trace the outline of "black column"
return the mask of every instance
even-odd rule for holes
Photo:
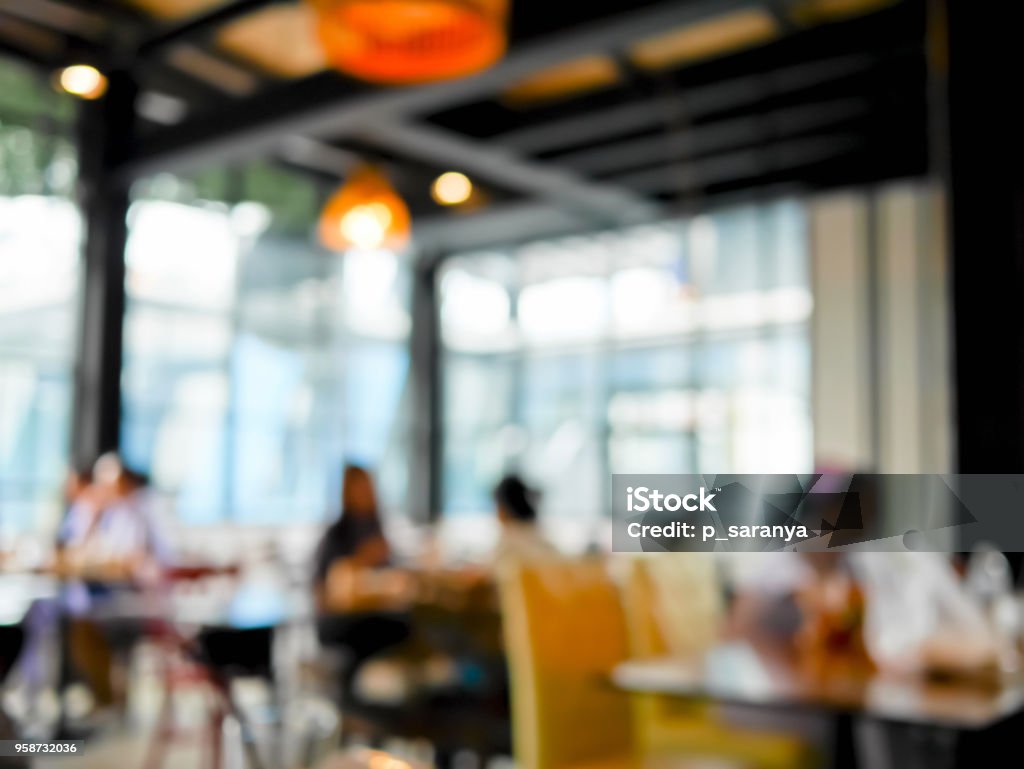
[[[128,183],[116,178],[111,169],[131,152],[134,133],[135,82],[126,72],[108,72],[109,83],[106,95],[95,102],[82,102],[80,108],[78,138],[79,171],[78,200],[84,223],[83,276],[76,357],[71,456],[76,467],[88,466],[100,453],[118,448],[120,420],[120,384],[122,353],[122,327],[124,308],[124,256],[127,233],[126,215],[129,203]]]
[[[442,502],[443,449],[442,387],[440,321],[436,281],[438,260],[421,258],[414,268],[412,307],[411,355],[412,409],[412,451],[410,461],[409,506],[414,520],[425,522],[433,520],[440,514]]]
[[[967,473],[1024,472],[1024,126],[1017,82],[1024,67],[1024,46],[1020,42],[1015,3],[988,4],[959,0],[946,0],[948,39],[948,163],[951,212],[953,328],[955,367],[958,472]],[[944,59],[940,48],[937,63],[940,69]]]
[[[1024,126],[1016,82],[1024,68],[1024,48],[1019,39],[1021,10],[1016,3],[989,4],[958,0],[933,0],[942,40],[948,40],[948,48],[933,46],[933,69],[947,88],[937,94],[947,117],[948,132],[933,131],[933,150],[945,167],[950,200],[953,351],[955,362],[957,467],[959,473],[1024,473]],[[1023,553],[1006,553],[1018,578],[1024,564]],[[1019,511],[1006,510],[1005,515],[1020,515]]]

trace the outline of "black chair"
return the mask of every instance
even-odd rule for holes
[[[19,657],[24,641],[24,632],[20,625],[2,625],[0,629],[0,685],[4,682]]]
[[[412,631],[410,614],[402,612],[355,612],[321,615],[316,622],[317,636],[321,647],[342,652],[344,659],[342,670],[342,690],[350,689],[355,676],[362,664],[377,655],[401,645],[410,639]]]
[[[24,632],[20,625],[2,625],[0,629],[0,687],[4,682],[17,661],[24,643]],[[14,726],[0,707],[0,740],[12,739],[16,737]],[[14,757],[0,757],[0,767],[15,769],[20,769],[29,765],[28,760]]]
[[[344,669],[340,707],[343,719],[343,738],[354,730],[345,725],[357,721],[375,742],[387,737],[426,740],[434,746],[436,766],[444,768],[459,751],[471,751],[485,760],[491,756],[511,754],[507,674],[501,642],[500,618],[496,611],[446,611],[438,607],[420,606],[404,619],[404,638],[397,625],[376,623],[362,626],[367,637],[357,645],[362,653],[353,655],[353,663]],[[385,651],[391,656],[421,659],[427,654],[441,653],[452,660],[459,672],[458,680],[442,689],[428,689],[412,692],[408,698],[394,704],[369,702],[362,698],[356,684],[358,674],[363,665]],[[378,644],[375,652],[367,653],[374,641]]]

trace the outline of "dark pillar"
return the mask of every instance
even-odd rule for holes
[[[1024,49],[1018,38],[1020,9],[1013,3],[1001,4],[998,9],[962,0],[933,0],[932,69],[946,89],[932,92],[946,113],[948,132],[933,131],[933,151],[947,173],[951,218],[951,266],[956,399],[957,471],[961,473],[1024,473],[1024,138],[1024,113],[1019,108],[1014,79],[1024,66]],[[1021,553],[1006,553],[1018,578],[1024,561]],[[1006,510],[1005,515],[1019,515],[1019,511]]]
[[[113,176],[112,168],[130,153],[134,134],[134,109],[137,90],[134,81],[126,72],[108,72],[109,83],[107,93],[98,101],[81,103],[78,137],[79,170],[78,199],[85,229],[83,253],[83,280],[76,359],[71,455],[76,467],[88,466],[100,453],[118,448],[120,420],[120,384],[122,353],[122,325],[124,309],[124,256],[127,233],[126,215],[129,203],[128,183]]]
[[[948,166],[951,212],[953,329],[956,391],[957,465],[961,473],[1024,473],[1024,116],[1013,81],[1024,68],[1024,52],[1012,2],[995,7],[961,0],[947,0],[938,7],[946,12],[948,35]],[[944,57],[940,46],[935,52],[935,66],[941,74]],[[936,145],[941,157],[947,148]]]
[[[441,513],[443,472],[442,441],[442,399],[440,320],[436,281],[438,260],[421,258],[414,267],[412,306],[411,361],[412,405],[412,449],[410,461],[409,506],[414,520],[425,522],[433,520]]]

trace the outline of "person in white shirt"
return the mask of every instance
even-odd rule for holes
[[[536,505],[538,494],[527,486],[518,475],[508,475],[499,482],[492,493],[501,530],[494,554],[494,564],[500,564],[511,561],[533,560],[558,556],[556,548],[545,538],[537,523]]]

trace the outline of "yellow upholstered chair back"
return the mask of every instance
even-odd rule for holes
[[[623,601],[627,622],[631,657],[646,658],[667,656],[694,657],[706,650],[717,638],[723,612],[718,580],[712,556],[703,552],[639,557],[631,561],[623,591]],[[676,739],[681,725],[691,729],[707,723],[713,717],[711,708],[706,705],[654,694],[636,694],[632,700],[638,743],[645,749],[657,749],[660,744]]]
[[[503,619],[512,690],[512,710],[515,759],[521,769],[559,769],[633,755],[632,723],[629,697],[614,688],[608,677],[613,667],[627,657],[628,643],[619,592],[601,560],[553,561],[514,565],[502,574],[501,585]]]
[[[671,655],[684,657],[697,655],[707,650],[719,636],[723,612],[721,588],[712,555],[707,553],[681,553],[635,558],[632,562],[624,592],[624,603],[628,623],[631,657],[653,657]]]
[[[719,637],[724,612],[722,592],[712,554],[680,553],[636,558],[631,562],[623,592],[623,602],[628,625],[631,656],[639,658],[664,656],[695,657],[705,652]],[[797,769],[810,765],[813,755],[802,741],[788,734],[741,728],[720,720],[713,704],[654,694],[636,694],[633,699],[636,746],[641,752],[675,752],[733,760],[741,765],[763,769]]]

